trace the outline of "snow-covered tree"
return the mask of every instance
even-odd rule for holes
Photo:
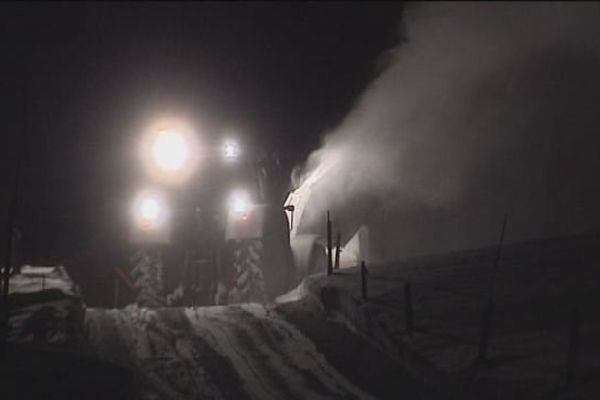
[[[136,302],[139,306],[153,308],[164,306],[164,301],[163,262],[158,249],[146,249],[148,248],[137,251],[132,258],[132,263],[133,267],[131,271],[131,275],[138,292]]]

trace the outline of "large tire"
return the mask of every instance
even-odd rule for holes
[[[233,259],[233,264],[235,276],[234,279],[234,287],[230,296],[230,302],[266,302],[268,299],[265,282],[265,278],[263,268],[263,242],[259,239],[248,239],[240,242],[239,246],[234,250]]]

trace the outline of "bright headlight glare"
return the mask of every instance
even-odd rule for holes
[[[158,220],[159,214],[159,204],[157,199],[149,197],[142,199],[140,206],[140,213],[142,220],[147,221],[155,224]]]
[[[152,153],[154,161],[159,168],[168,172],[176,172],[182,169],[188,158],[188,146],[182,134],[176,131],[170,130],[163,130],[159,132],[152,146]]]
[[[136,148],[137,155],[145,172],[151,180],[152,184],[181,185],[188,181],[197,170],[200,165],[201,153],[197,135],[197,130],[184,120],[172,117],[158,119],[141,131],[139,144]]]
[[[237,142],[230,140],[228,140],[224,142],[223,147],[223,155],[224,159],[228,161],[232,161],[236,160],[239,156],[240,155],[240,151],[239,146]]]
[[[163,199],[157,194],[149,192],[144,192],[138,196],[134,204],[134,218],[137,225],[143,229],[151,229],[159,227],[164,221],[167,213],[166,206]]]
[[[229,202],[230,211],[236,214],[240,215],[244,215],[248,213],[250,209],[251,205],[249,196],[246,192],[240,191],[234,191],[231,196]]]

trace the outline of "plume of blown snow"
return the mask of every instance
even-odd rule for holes
[[[296,187],[312,180],[318,182],[301,223],[303,230],[316,230],[326,209],[333,209],[342,221],[366,217],[373,226],[375,219],[372,214],[357,214],[355,208],[386,209],[385,224],[387,242],[403,255],[484,245],[495,241],[503,213],[509,214],[509,239],[518,240],[574,233],[599,227],[600,180],[596,176],[600,166],[598,159],[600,100],[600,5],[592,3],[450,3],[417,4],[409,6],[405,13],[406,40],[388,54],[391,60],[387,67],[370,85],[338,128],[326,134],[322,147],[313,153],[300,171],[295,173]],[[390,225],[399,227],[390,234]]]

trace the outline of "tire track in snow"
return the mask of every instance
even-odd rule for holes
[[[204,321],[210,321],[217,337],[220,331],[222,346],[220,350],[239,360],[233,363],[239,368],[239,372],[249,384],[248,389],[255,398],[324,399],[371,399],[372,397],[351,384],[348,380],[336,371],[316,349],[313,343],[305,337],[292,325],[282,320],[278,314],[267,315],[262,305],[231,306],[216,314],[210,309],[203,309],[202,316]],[[263,389],[265,384],[277,393],[265,393]]]
[[[277,354],[285,365],[281,370],[289,369],[293,370],[303,378],[303,382],[299,382],[301,388],[304,384],[318,394],[329,396],[331,393],[320,381],[320,380],[311,370],[303,368],[295,363],[293,356],[280,349],[286,340],[292,340],[293,336],[286,332],[282,332],[278,329],[274,329],[264,321],[257,319],[254,315],[244,310],[240,317],[244,319],[254,326],[258,338],[254,338],[244,331],[242,336],[246,341],[250,340],[252,346],[267,346],[269,350]],[[296,382],[290,382],[288,386],[297,387]],[[290,377],[290,373],[285,376]]]
[[[276,400],[282,398],[269,384],[260,373],[250,358],[240,350],[240,345],[231,334],[231,327],[226,328],[226,324],[216,318],[215,315],[226,310],[226,307],[219,307],[216,313],[214,308],[187,308],[185,312],[192,321],[192,325],[197,333],[204,337],[219,353],[230,360],[243,382],[245,388],[253,398],[269,400],[270,399]]]
[[[135,370],[139,383],[137,389],[142,399],[180,399],[184,398],[221,399],[250,399],[240,388],[242,384],[232,365],[201,338],[193,335],[188,318],[181,309],[153,310],[132,308],[121,310],[93,310],[86,323],[90,326],[90,341],[95,345],[97,354],[103,358],[111,358]]]
[[[264,350],[259,344],[254,341],[247,324],[229,324],[228,330],[233,339],[243,348],[243,353],[250,356],[246,358],[252,363],[248,365],[261,376],[261,380],[268,383],[278,394],[277,398],[284,398],[292,400],[301,400],[302,398],[296,395],[283,375],[289,375],[288,370],[281,368],[278,369],[272,365],[273,356]],[[221,324],[225,323],[221,320]]]
[[[197,334],[189,317],[183,309],[163,309],[161,320],[164,324],[166,334],[170,331],[176,332],[177,345],[182,348],[179,352],[187,361],[186,366],[196,385],[196,393],[202,398],[230,399],[241,400],[249,399],[248,395],[242,390],[243,383],[230,360],[224,357],[214,349],[207,335]]]
[[[290,332],[284,333],[280,332],[275,326],[263,320],[257,318],[250,312],[240,309],[238,313],[239,320],[244,321],[247,325],[244,330],[238,330],[237,334],[240,336],[240,342],[244,343],[255,352],[262,351],[266,354],[265,358],[269,361],[269,370],[284,371],[283,376],[278,377],[286,382],[286,387],[293,388],[293,398],[302,399],[307,397],[314,398],[348,398],[346,394],[340,395],[344,391],[333,390],[322,382],[320,377],[310,369],[296,362],[297,358],[292,355],[297,351],[298,342]]]
[[[271,311],[268,314],[263,306],[255,304],[242,305],[245,312],[253,316],[255,320],[267,327],[266,332],[278,332],[282,335],[291,338],[283,343],[275,350],[280,354],[287,356],[296,369],[302,372],[303,378],[307,385],[311,386],[318,385],[325,388],[338,398],[349,399],[373,399],[375,398],[357,387],[335,369],[317,349],[313,342],[305,336],[297,329],[283,318],[279,313]],[[313,398],[331,398],[317,395]]]
[[[177,352],[176,343],[172,336],[166,333],[157,322],[154,310],[132,308],[121,310],[94,310],[86,316],[87,324],[96,326],[100,336],[95,336],[90,331],[90,339],[99,357],[111,359],[134,370],[136,377],[136,388],[141,398],[160,398],[173,399],[181,397],[181,392],[190,393],[182,385],[182,378],[186,373],[185,362]]]

